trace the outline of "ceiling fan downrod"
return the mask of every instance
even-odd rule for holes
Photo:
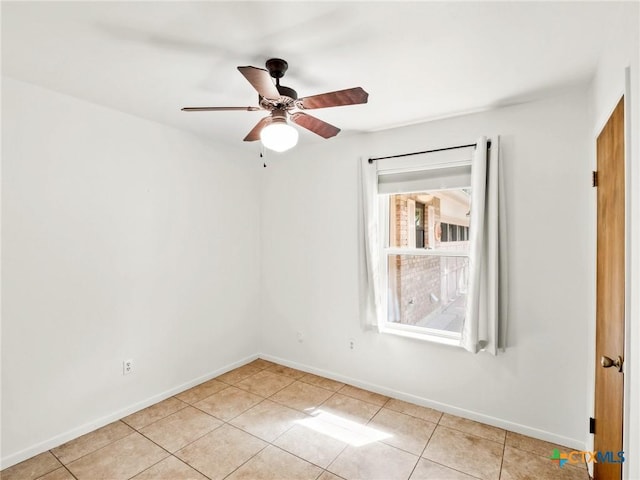
[[[266,61],[265,65],[271,77],[275,79],[276,83],[276,87],[281,96],[288,97],[296,101],[298,98],[297,92],[291,88],[280,84],[280,80],[284,75],[288,68],[288,64],[285,60],[277,58],[273,58]]]

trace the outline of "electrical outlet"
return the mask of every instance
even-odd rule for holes
[[[133,359],[123,360],[123,375],[126,375],[132,373],[133,369]]]
[[[349,338],[349,348],[350,350],[354,350],[355,348],[355,339],[351,338],[350,340]]]
[[[303,332],[299,331],[297,333],[297,339],[299,343],[302,343],[304,340],[304,336]]]

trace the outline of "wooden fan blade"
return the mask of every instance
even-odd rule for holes
[[[348,89],[321,94],[303,98],[297,102],[300,107],[306,109],[314,109],[359,104],[367,103],[369,94],[360,87],[356,87],[354,88]]]
[[[247,135],[244,139],[244,141],[256,141],[260,139],[260,133],[263,128],[270,123],[271,116],[267,116],[259,121],[254,127]]]
[[[184,107],[180,110],[188,112],[213,111],[258,111],[263,109],[257,107]]]
[[[326,139],[337,135],[340,131],[340,129],[315,117],[306,114],[301,112],[297,112],[290,115],[291,120],[298,125]]]
[[[257,91],[261,96],[270,99],[278,99],[280,95],[268,71],[260,68],[249,66],[239,66],[238,69]]]

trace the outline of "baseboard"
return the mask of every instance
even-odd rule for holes
[[[25,449],[7,456],[0,459],[0,469],[4,469],[77,438],[138,411],[168,398],[190,388],[252,361],[256,359],[259,355],[251,355],[168,390],[82,425]]]
[[[469,419],[552,443],[583,451],[587,449],[584,441],[579,440],[559,435],[532,427],[512,422],[425,398],[362,381],[357,379],[302,364],[267,354],[258,354],[260,358],[303,371],[332,379],[387,396]]]

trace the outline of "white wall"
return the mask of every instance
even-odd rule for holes
[[[256,324],[259,290],[259,231],[252,226],[259,222],[259,168],[243,160],[241,152],[204,143],[192,135],[4,77],[2,91],[2,461],[4,467],[54,446],[163,397],[186,385],[244,360],[258,351],[259,334]],[[133,358],[135,372],[123,377],[122,360]]]
[[[629,157],[627,161],[628,226],[629,282],[627,286],[628,308],[627,350],[625,355],[626,413],[624,474],[627,479],[640,479],[640,313],[640,182],[640,138],[638,134],[640,126],[640,5],[637,1],[618,5],[618,20],[613,23],[609,40],[603,47],[590,92],[592,129],[590,136],[592,166],[596,168],[595,144],[597,137],[625,90],[625,68],[630,68],[630,89],[627,93],[627,123],[627,131],[632,135],[627,140]],[[590,345],[589,356],[589,386],[592,393],[594,382],[595,328],[592,324],[589,333]],[[593,394],[590,398],[590,410],[593,411]],[[595,255],[595,242],[592,247]]]
[[[585,447],[588,413],[586,327],[593,314],[592,298],[593,259],[585,239],[590,233],[590,166],[587,161],[590,126],[587,113],[587,91],[584,87],[551,99],[384,132],[332,140],[317,146],[299,147],[266,170],[263,195],[262,284],[263,352],[274,358],[380,391],[578,448]],[[357,167],[359,156],[379,156],[470,143],[482,135],[500,134],[505,169],[508,216],[510,295],[508,351],[497,358],[486,354],[472,355],[460,349],[365,331],[360,327],[358,306]],[[357,341],[354,352],[347,347],[350,336]],[[304,342],[297,342],[297,331],[304,334]]]

